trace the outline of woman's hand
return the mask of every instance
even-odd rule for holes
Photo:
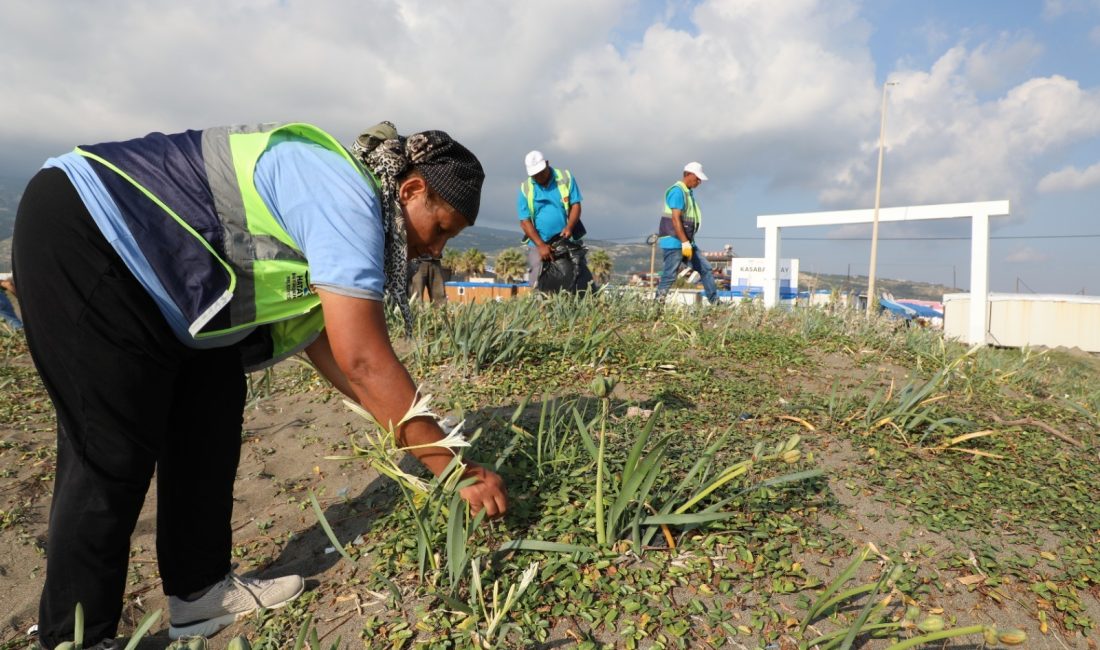
[[[484,510],[488,518],[496,518],[502,516],[507,510],[507,495],[504,482],[499,475],[492,471],[471,462],[467,462],[468,466],[463,478],[476,477],[479,481],[460,490],[460,496],[470,504],[472,515]]]
[[[416,396],[416,388],[406,370],[393,351],[386,328],[383,302],[346,296],[317,288],[324,312],[326,331],[307,350],[315,365],[340,390],[366,408],[378,422],[401,422]],[[455,456],[450,449],[433,445],[444,438],[444,434],[433,418],[415,417],[395,430],[398,446],[417,447],[410,452],[437,477],[442,474]],[[489,517],[501,516],[507,509],[507,496],[502,479],[495,473],[468,462],[465,477],[476,477],[478,481],[459,492],[476,513],[484,510]]]

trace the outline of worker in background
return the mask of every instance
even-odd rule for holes
[[[417,387],[391,347],[383,295],[397,303],[410,333],[406,264],[409,257],[440,254],[445,242],[477,219],[484,171],[474,154],[440,130],[399,137],[390,124],[383,137],[358,141],[354,158],[332,135],[305,123],[215,128],[84,146],[46,162],[22,195],[15,223],[13,258],[31,355],[57,412],[57,461],[46,548],[47,568],[39,612],[39,643],[50,649],[73,639],[75,606],[83,604],[85,649],[114,649],[126,583],[130,540],[153,475],[157,481],[157,562],[169,610],[169,637],[210,635],[253,610],[278,607],[303,593],[302,576],[244,577],[231,572],[233,487],[239,461],[247,369],[262,367],[303,349],[326,379],[380,422],[401,422],[414,400]],[[416,417],[396,428],[397,441],[438,477],[454,458],[434,417]],[[464,474],[474,481],[459,492],[474,510],[498,517],[508,507],[503,482],[496,473],[467,461]]]
[[[517,201],[517,211],[528,248],[528,263],[530,270],[530,281],[534,289],[548,290],[547,282],[539,283],[544,265],[553,262],[556,256],[554,250],[558,251],[557,257],[566,258],[564,263],[554,270],[565,268],[570,275],[569,279],[555,278],[556,285],[564,281],[566,286],[555,286],[553,290],[563,290],[584,292],[591,288],[593,280],[587,265],[586,250],[580,242],[586,232],[580,220],[583,199],[575,178],[568,170],[553,168],[540,151],[534,150],[525,155],[525,167],[529,177],[520,186]]]
[[[693,192],[707,178],[700,162],[690,162],[684,167],[682,178],[666,190],[664,200],[664,210],[659,225],[658,234],[664,262],[656,295],[658,301],[663,302],[676,277],[681,264],[699,273],[706,299],[712,304],[717,303],[717,290],[711,266],[702,255],[694,241],[701,225],[701,211]]]
[[[409,295],[411,300],[419,301],[424,299],[423,295],[426,289],[432,305],[443,305],[447,300],[445,290],[442,263],[441,258],[428,255],[411,260],[410,269],[411,275],[409,283]]]
[[[17,314],[9,296],[15,297],[15,288],[12,273],[0,273],[0,318],[14,329],[19,330],[23,328],[23,323]]]

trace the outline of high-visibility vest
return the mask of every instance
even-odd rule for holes
[[[307,260],[298,246],[278,223],[257,191],[253,177],[257,161],[276,133],[289,133],[308,140],[341,155],[377,191],[378,181],[351,156],[336,139],[314,126],[298,123],[213,128],[170,135],[155,133],[131,141],[82,146],[75,151],[89,160],[100,179],[115,200],[133,237],[171,299],[189,323],[189,333],[196,341],[236,334],[258,328],[268,350],[261,353],[269,361],[288,356],[313,341],[324,327],[319,299],[310,286]]]
[[[567,219],[571,208],[570,197],[570,191],[572,183],[572,177],[570,171],[554,168],[554,176],[561,198],[563,209]],[[530,216],[533,222],[535,216],[534,203],[534,182],[533,178],[529,177],[521,183],[520,190],[527,202],[528,210]]]
[[[668,203],[668,195],[671,190],[678,187],[682,190],[685,201],[685,206],[681,213],[681,222],[685,235],[692,242],[701,225],[701,211],[691,191],[683,181],[678,181],[667,189],[665,194],[663,215],[660,220],[658,232],[660,236],[678,237],[672,219],[672,209]]]

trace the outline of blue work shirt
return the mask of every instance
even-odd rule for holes
[[[340,294],[376,300],[382,300],[384,288],[384,233],[379,199],[365,178],[340,155],[317,144],[292,135],[276,134],[257,163],[253,179],[259,194],[275,218],[306,257],[312,284]],[[128,229],[119,208],[85,157],[72,152],[46,161],[44,167],[57,167],[65,172],[102,233],[155,302],[176,335],[185,344],[194,348],[209,348],[230,345],[250,334],[250,330],[197,341],[189,334],[187,321],[169,296]]]
[[[686,202],[683,190],[679,186],[675,185],[668,190],[665,199],[666,203],[670,209],[680,210],[682,214],[686,207]],[[662,249],[680,249],[683,243],[676,237],[672,236],[659,237],[659,244]]]
[[[551,175],[548,186],[543,186],[532,179],[532,183],[535,215],[532,221],[541,238],[545,241],[559,234],[565,227],[568,222],[568,215],[565,210],[555,176],[551,167]],[[517,212],[519,220],[532,219],[527,200],[522,190],[517,190],[518,194],[517,203]],[[569,192],[570,204],[580,204],[583,199],[574,175],[571,179]],[[534,245],[533,241],[529,243],[530,247]]]

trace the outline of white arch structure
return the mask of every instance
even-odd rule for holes
[[[971,239],[970,308],[968,338],[970,344],[986,344],[989,327],[988,295],[989,291],[988,265],[989,247],[989,218],[996,216],[1007,216],[1009,212],[1009,200],[885,208],[879,210],[879,222],[897,222],[938,219],[969,218],[972,224]],[[779,287],[778,261],[780,257],[781,228],[872,223],[874,217],[872,209],[769,215],[757,216],[757,227],[765,229],[765,269],[764,302],[766,308],[778,305]]]

